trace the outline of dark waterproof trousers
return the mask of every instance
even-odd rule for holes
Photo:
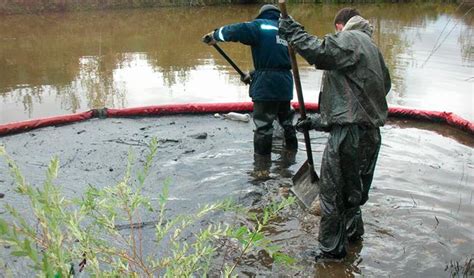
[[[381,143],[380,128],[373,128],[356,125],[347,125],[345,126],[336,126],[332,128],[323,154],[320,183],[321,189],[320,195],[322,216],[319,234],[319,241],[321,250],[338,256],[345,256],[347,240],[356,239],[362,236],[364,232],[363,222],[360,207],[367,202],[376,163]]]
[[[296,151],[298,142],[297,143],[296,132],[293,123],[293,119],[295,112],[291,106],[289,101],[254,101],[253,112],[253,120],[255,125],[254,136],[254,153],[261,155],[266,155],[270,154],[272,149],[273,127],[273,121],[277,119],[284,131],[285,144],[285,148]]]

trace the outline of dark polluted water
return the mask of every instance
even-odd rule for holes
[[[354,277],[358,276],[381,277],[445,277],[466,271],[474,252],[473,157],[474,140],[471,136],[442,125],[397,121],[391,121],[381,129],[383,141],[369,202],[362,209],[365,225],[364,240],[350,246],[348,257],[343,262],[316,264],[301,259],[301,253],[317,245],[318,217],[308,214],[295,205],[282,213],[265,232],[272,241],[282,246],[282,250],[300,261],[292,268],[277,265],[263,252],[253,252],[243,258],[242,263],[237,269],[238,276],[261,277]],[[71,198],[81,196],[89,183],[100,187],[112,185],[120,180],[125,170],[128,150],[132,150],[138,157],[143,157],[151,136],[156,136],[160,144],[144,193],[150,196],[157,196],[165,179],[171,179],[169,216],[194,211],[197,206],[218,201],[230,197],[245,205],[256,209],[267,200],[280,198],[291,184],[291,178],[305,159],[304,145],[301,135],[299,150],[294,157],[277,147],[280,141],[275,140],[275,150],[269,162],[254,161],[252,146],[252,124],[214,118],[211,114],[198,116],[174,116],[155,118],[94,120],[67,126],[45,128],[17,135],[2,137],[0,141],[17,162],[31,184],[41,184],[48,161],[56,154],[61,160],[61,168],[57,184],[64,186],[64,193]],[[21,211],[26,204],[15,192],[4,161],[0,161],[0,192],[6,193],[2,202],[13,204]],[[326,137],[325,133],[311,132],[315,163],[318,170]],[[223,263],[231,263],[236,255],[232,246],[225,245],[221,248],[213,266],[217,274]],[[0,257],[14,269],[24,271],[25,263],[12,261],[7,249],[1,248]],[[214,215],[201,223],[222,222],[238,225],[242,219]],[[143,232],[145,243],[153,238],[152,225],[144,225]],[[146,214],[142,222],[151,222],[157,217]],[[195,136],[206,131],[207,137]]]

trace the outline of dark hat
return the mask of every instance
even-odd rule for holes
[[[280,13],[280,12],[279,8],[271,4],[266,4],[264,5],[260,8],[258,16],[262,15],[263,13],[267,11],[272,10],[276,11]]]

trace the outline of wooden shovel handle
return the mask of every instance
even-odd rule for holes
[[[302,90],[301,82],[298,67],[295,53],[293,48],[288,43],[288,48],[293,74],[299,106],[301,117],[301,119],[306,119],[306,112]],[[311,146],[311,143],[308,129],[304,133],[304,137],[306,148],[307,155],[308,159],[307,160],[309,169],[311,173],[311,181],[313,182],[319,180],[319,178],[316,173],[314,169],[314,165]],[[282,18],[288,18],[288,14],[287,12],[285,0],[279,0],[279,6],[281,13]]]

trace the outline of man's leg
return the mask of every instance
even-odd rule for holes
[[[297,150],[298,144],[295,128],[293,124],[293,120],[295,113],[294,109],[290,106],[290,101],[279,101],[278,116],[278,120],[280,124],[284,130],[285,148],[289,150]]]
[[[269,155],[264,155],[254,154],[254,167],[253,171],[251,174],[254,180],[250,181],[256,185],[263,181],[268,180],[270,177],[270,170],[272,163],[271,156]]]
[[[368,194],[371,187],[372,182],[376,164],[381,144],[381,137],[379,128],[365,130],[367,131],[361,143],[362,147],[364,156],[364,161],[361,166],[362,166],[361,170],[362,190],[362,196],[361,205],[365,204],[369,198]]]
[[[346,253],[345,247],[347,240],[355,240],[363,236],[364,230],[360,207],[368,200],[368,195],[381,142],[379,129],[365,129],[354,125],[350,126],[336,127],[331,130],[323,156],[321,171],[321,191],[320,195],[322,215],[319,238],[321,250],[332,255],[340,256]]]
[[[346,212],[346,231],[349,241],[354,241],[360,239],[364,233],[364,228],[360,206],[364,204],[368,200],[368,196],[380,147],[380,133],[378,128],[374,129],[363,127],[351,126],[348,135],[341,146],[341,158],[343,173],[345,179],[346,189],[344,190],[348,200]]]
[[[355,242],[361,239],[365,231],[364,229],[364,225],[362,217],[362,213],[359,205],[358,207],[353,207],[346,210],[346,214],[345,218],[346,222],[346,235],[349,242]]]
[[[342,127],[334,127],[331,131],[323,155],[321,169],[320,189],[321,215],[321,221],[319,235],[318,239],[320,244],[320,249],[326,257],[343,258],[346,254],[346,242],[345,211],[345,204],[343,191],[344,185],[344,181],[341,168],[339,149],[340,144],[344,140],[347,131]]]
[[[273,122],[276,118],[277,108],[278,107],[275,102],[267,101],[255,101],[254,103],[253,120],[255,125],[254,136],[254,153],[261,155],[267,155],[271,153],[272,147],[273,126]]]
[[[347,134],[345,138],[341,143],[340,148],[340,154],[342,174],[344,179],[344,186],[343,190],[345,205],[345,220],[346,234],[349,241],[355,241],[361,238],[364,233],[364,230],[360,206],[362,198],[362,184],[360,172],[363,162],[363,149],[360,141],[365,131],[356,125],[352,125],[345,127]]]

